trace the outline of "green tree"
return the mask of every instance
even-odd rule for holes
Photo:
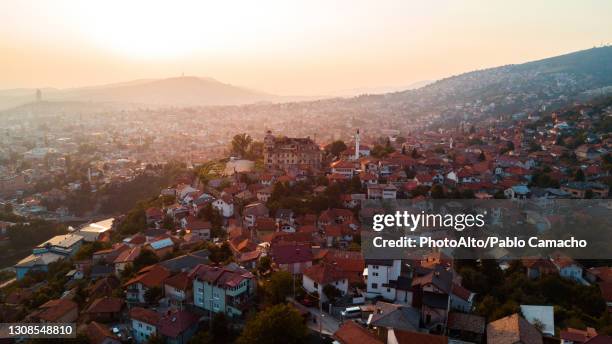
[[[307,334],[307,328],[302,318],[295,308],[284,304],[280,304],[265,309],[249,320],[246,325],[241,335],[237,340],[236,344],[249,344],[253,343],[264,344],[298,344],[305,343]]]
[[[348,148],[345,143],[341,140],[338,140],[333,142],[325,147],[326,152],[332,155],[337,157],[338,156],[344,151]]]
[[[270,279],[265,285],[265,293],[267,302],[271,304],[277,304],[285,302],[287,296],[291,295],[293,288],[293,277],[290,272],[281,271],[277,271],[272,274]]]
[[[252,137],[245,133],[241,133],[243,134],[238,134],[233,137],[231,144],[231,152],[233,155],[237,155],[241,157],[246,157],[251,145],[253,141]]]
[[[147,266],[155,264],[159,262],[159,258],[156,256],[154,252],[148,249],[143,249],[140,253],[135,259],[133,264],[135,272],[136,271],[138,271],[143,268]]]
[[[260,273],[258,274],[262,274],[270,270],[272,261],[270,257],[271,256],[263,256],[257,263],[257,271]]]

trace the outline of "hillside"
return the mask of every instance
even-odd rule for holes
[[[386,97],[391,102],[399,102],[432,107],[447,106],[454,107],[477,103],[486,106],[491,105],[491,112],[498,113],[538,109],[542,106],[548,106],[574,98],[585,96],[585,92],[597,91],[604,87],[612,86],[612,45],[607,47],[595,48],[522,64],[505,66],[470,72],[440,80],[417,90],[410,90],[391,94]]]

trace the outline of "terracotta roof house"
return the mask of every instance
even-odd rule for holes
[[[302,274],[306,268],[312,266],[313,256],[311,246],[304,244],[284,244],[276,244],[272,246],[270,255],[273,261],[279,269],[296,274]]]
[[[105,323],[119,320],[124,304],[124,300],[119,298],[106,296],[101,298],[95,299],[83,313],[86,314],[89,321],[96,321]]]
[[[366,329],[356,323],[352,321],[345,321],[334,334],[333,337],[341,344],[352,344],[356,343],[363,344],[383,344],[385,343],[375,335],[371,333]]]
[[[138,307],[133,307],[129,312],[129,316],[131,324],[133,338],[138,343],[143,343],[148,341],[152,337],[157,335],[158,331],[158,324],[161,317],[157,312],[149,309]]]
[[[234,263],[223,266],[198,265],[189,275],[193,279],[194,301],[194,306],[217,313],[224,313],[230,317],[239,316],[251,306],[251,300],[256,290],[256,280],[254,275],[250,272]]]
[[[111,333],[108,327],[99,323],[93,321],[88,324],[86,328],[85,333],[90,343],[95,344],[120,344],[121,342],[118,337]]]
[[[519,343],[526,344],[543,344],[542,334],[531,324],[517,313],[515,314],[499,319],[488,324],[486,330],[488,343],[511,344]]]
[[[181,305],[191,300],[192,298],[192,285],[193,287],[192,279],[189,275],[189,272],[185,271],[177,274],[173,276],[169,277],[163,282],[164,288],[164,293],[165,297],[169,299],[171,304],[177,305]]]
[[[484,317],[473,314],[450,312],[448,316],[448,323],[447,327],[449,331],[449,337],[469,342],[479,343],[481,342],[485,332],[486,323]]]
[[[582,330],[573,328],[569,328],[560,331],[560,337],[563,343],[582,344],[586,342],[590,339],[597,336],[597,331],[593,328],[587,326],[587,330]]]
[[[348,273],[333,264],[321,263],[320,264],[314,265],[304,270],[303,275],[303,286],[306,291],[310,293],[318,293],[323,301],[324,302],[328,300],[323,290],[326,285],[331,285],[338,289],[342,295],[347,294],[349,286],[348,277]]]
[[[174,312],[170,312],[164,315],[159,319],[158,326],[158,333],[165,338],[168,343],[187,343],[192,336],[197,332],[199,317],[192,313],[185,310],[181,310]]]
[[[55,299],[47,302],[42,305],[35,311],[28,316],[28,318],[36,321],[43,322],[56,323],[60,322],[67,323],[76,322],[78,315],[78,305],[70,299]]]
[[[171,271],[160,265],[153,265],[140,270],[137,276],[133,278],[124,284],[126,288],[126,298],[128,302],[145,303],[145,294],[148,289],[155,287],[162,287],[163,281],[171,275]]]
[[[114,290],[120,287],[120,281],[115,275],[111,275],[97,280],[96,279],[95,283],[88,288],[89,297],[93,298],[97,298],[105,296],[109,296],[113,294]]]
[[[388,332],[387,343],[400,344],[412,344],[416,343],[421,344],[445,344],[449,343],[448,337],[413,331],[406,331],[395,329],[390,329]]]

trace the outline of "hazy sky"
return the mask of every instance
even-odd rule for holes
[[[562,0],[540,1],[477,1],[409,0],[335,1],[331,0],[279,1],[119,1],[1,0],[0,5],[0,88],[35,87],[74,87],[149,78],[178,76],[182,74],[213,77],[221,81],[282,95],[309,95],[356,88],[405,85],[416,81],[434,79],[476,69],[543,58],[612,42],[612,1]]]

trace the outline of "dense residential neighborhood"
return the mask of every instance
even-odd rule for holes
[[[507,261],[502,259],[455,259],[440,250],[404,259],[370,259],[361,252],[364,221],[374,210],[363,205],[392,200],[463,199],[551,200],[556,199],[609,199],[612,182],[612,99],[604,98],[560,104],[555,100],[577,81],[566,75],[544,91],[557,95],[539,98],[528,92],[542,81],[520,73],[517,80],[536,83],[522,90],[511,88],[502,104],[489,101],[450,103],[438,115],[424,116],[405,126],[384,119],[392,109],[385,109],[366,120],[329,119],[305,109],[299,123],[293,122],[249,120],[239,124],[261,132],[235,131],[230,122],[241,116],[208,119],[206,124],[224,129],[212,130],[193,119],[197,111],[223,113],[226,109],[173,110],[171,117],[162,117],[161,110],[137,110],[127,126],[119,112],[104,120],[88,119],[73,127],[67,114],[51,128],[13,122],[15,130],[1,139],[19,152],[1,152],[11,161],[0,169],[2,198],[0,244],[8,249],[1,255],[9,262],[2,277],[0,315],[2,322],[76,323],[79,335],[73,340],[96,343],[254,343],[275,335],[289,343],[525,343],[611,343],[612,337],[612,267],[609,260],[577,259],[561,254]],[[236,112],[274,108],[317,106],[289,104],[237,107]],[[432,101],[437,85],[420,92],[424,101]],[[84,131],[95,134],[92,143],[76,144]],[[522,112],[492,111],[496,106],[513,109],[520,97]],[[329,100],[320,105],[344,111],[341,101]],[[439,116],[452,110],[466,115],[447,120]],[[35,104],[32,110],[44,112],[45,104]],[[496,83],[487,76],[480,80],[488,85]],[[114,126],[98,133],[110,121]]]

